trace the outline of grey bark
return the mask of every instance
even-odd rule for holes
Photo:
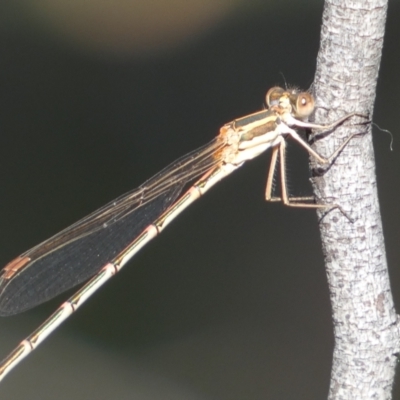
[[[362,119],[354,117],[345,125],[323,140],[316,140],[315,147],[320,154],[329,155],[353,132],[361,132],[361,136],[354,138],[325,173],[321,173],[316,163],[312,161],[313,184],[316,195],[321,202],[339,204],[354,220],[353,224],[336,209],[326,213],[320,212],[320,229],[331,298],[335,340],[329,399],[390,399],[399,349],[399,323],[394,307],[391,293],[378,200],[371,130],[367,125],[357,125]],[[327,0],[325,4],[314,88],[318,108],[315,118],[318,122],[327,122],[351,112],[368,115],[371,120],[383,41],[387,4],[386,0]]]

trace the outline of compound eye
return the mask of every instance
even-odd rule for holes
[[[296,116],[301,119],[304,119],[308,117],[314,111],[315,103],[313,96],[309,93],[305,92],[297,94],[297,98],[295,107],[296,109]]]
[[[279,100],[285,90],[282,88],[277,86],[268,90],[265,99],[267,107],[268,108],[279,104]]]

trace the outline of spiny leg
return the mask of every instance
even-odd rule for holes
[[[323,164],[327,164],[331,163],[353,138],[360,135],[359,133],[355,133],[350,135],[329,157],[323,157],[318,153],[303,139],[301,137],[295,130],[288,127],[286,127],[287,129],[286,133],[288,134],[295,140],[304,148],[308,151],[307,152],[321,163]]]
[[[283,200],[279,197],[272,196],[273,186],[273,182],[275,174],[276,169],[279,146],[275,146],[272,150],[270,166],[269,168],[266,186],[265,197],[266,201],[274,202],[276,201],[280,201]]]
[[[273,182],[277,166],[279,150],[281,146],[281,143],[277,146],[273,147],[272,152],[270,166],[267,181],[265,195],[266,201],[275,202],[282,201],[282,197],[272,196],[273,186]],[[292,202],[301,201],[313,201],[316,199],[312,196],[293,197],[289,196],[289,202],[294,201]],[[282,138],[283,142],[285,140]]]
[[[340,125],[351,117],[356,116],[367,119],[365,122],[359,124],[367,124],[371,121],[368,121],[368,116],[358,113],[350,113],[329,124],[324,125],[308,122],[302,121],[296,118],[289,114],[285,116],[282,120],[289,126],[295,126],[299,128],[318,129],[327,131],[336,127]]]
[[[286,153],[286,143],[284,138],[282,137],[280,142],[278,146],[279,150],[280,162],[281,188],[282,197],[282,201],[286,206],[293,207],[301,208],[324,209],[330,211],[334,209],[339,209],[342,214],[351,222],[354,220],[344,211],[340,205],[336,204],[315,204],[305,203],[304,201],[310,200],[309,197],[303,198],[290,198],[288,195],[286,180],[286,161],[285,157]],[[342,145],[334,154],[338,153],[342,150],[344,146]],[[345,141],[344,145],[351,139],[353,135],[348,138],[350,139]],[[313,200],[316,200],[314,198],[310,198]],[[309,147],[307,144],[306,149]],[[319,153],[315,153],[313,150],[313,153],[317,154]],[[275,164],[276,166],[276,159]]]

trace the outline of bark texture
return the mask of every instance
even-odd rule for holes
[[[336,209],[327,213],[319,212],[321,235],[331,296],[335,341],[329,399],[390,399],[399,348],[399,322],[394,308],[389,279],[378,199],[371,131],[369,125],[357,125],[362,119],[354,116],[348,123],[323,140],[316,140],[315,147],[320,154],[329,155],[352,133],[361,132],[361,136],[354,138],[325,173],[312,163],[314,191],[321,202],[339,204],[354,220],[353,224]],[[315,119],[319,122],[332,121],[350,112],[357,112],[368,116],[371,121],[382,48],[387,7],[386,0],[326,0],[324,9],[314,88],[318,109]]]

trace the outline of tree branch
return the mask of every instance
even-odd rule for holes
[[[335,342],[329,399],[390,399],[399,348],[399,324],[394,308],[390,286],[378,200],[371,130],[360,124],[361,119],[353,118],[350,122],[325,139],[316,141],[315,148],[321,154],[331,154],[348,135],[355,132],[365,133],[353,139],[336,160],[328,171],[322,174],[313,161],[312,166],[315,175],[312,179],[316,196],[321,202],[340,204],[353,219],[353,224],[336,209],[326,214],[320,213],[320,229],[332,304]],[[326,0],[321,31],[321,40],[314,86],[318,109],[316,116],[317,122],[327,122],[351,112],[368,115],[371,120],[382,48],[387,7],[387,0]]]

